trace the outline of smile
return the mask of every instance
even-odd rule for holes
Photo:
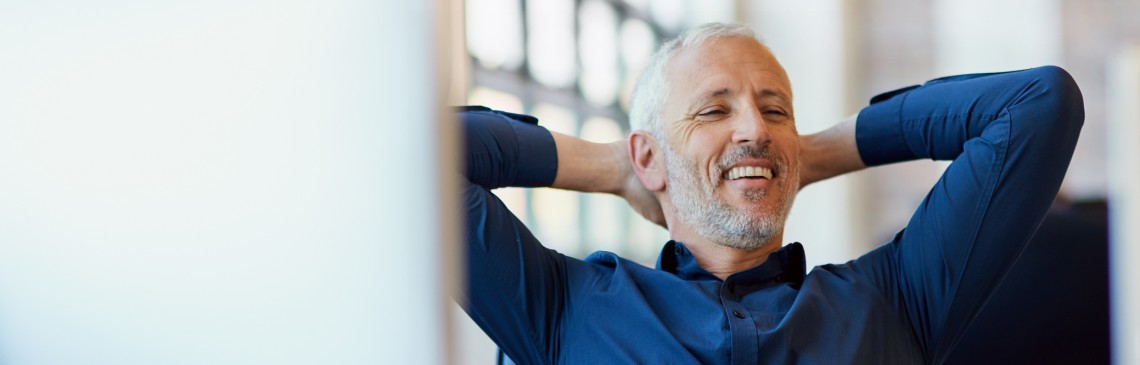
[[[725,176],[727,180],[734,180],[742,178],[755,178],[772,179],[773,174],[771,169],[759,166],[741,166],[730,169]]]

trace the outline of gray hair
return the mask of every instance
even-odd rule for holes
[[[661,120],[664,106],[670,91],[670,86],[666,77],[670,60],[683,49],[699,46],[710,40],[727,37],[746,37],[755,39],[755,33],[749,28],[741,24],[710,23],[688,29],[676,38],[665,43],[654,53],[648,64],[641,74],[632,92],[629,116],[630,120],[631,130],[644,130],[663,143],[664,137]]]

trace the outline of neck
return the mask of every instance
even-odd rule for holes
[[[721,245],[699,236],[690,230],[679,227],[670,231],[673,240],[684,242],[686,248],[691,252],[700,267],[722,280],[733,274],[755,267],[764,263],[770,255],[782,247],[782,233],[757,248],[749,249],[740,249]]]

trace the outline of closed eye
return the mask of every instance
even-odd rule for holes
[[[697,114],[699,116],[712,116],[728,114],[723,110],[719,109],[711,109],[709,110],[703,111]]]

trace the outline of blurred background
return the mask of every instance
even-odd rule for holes
[[[1026,257],[1039,250],[1087,249],[1093,259],[1083,264],[1043,260],[1018,270],[1056,272],[1056,265],[1067,265],[1083,279],[1072,285],[1091,297],[1082,304],[1098,313],[1069,327],[1083,343],[1083,360],[1107,362],[1107,219],[1105,204],[1109,191],[1108,137],[1111,102],[1115,72],[1111,60],[1140,41],[1140,2],[1129,0],[884,0],[788,2],[784,1],[680,0],[466,0],[466,103],[537,116],[548,129],[598,142],[609,142],[627,136],[629,96],[634,81],[657,46],[686,28],[708,22],[738,22],[750,26],[782,62],[791,79],[799,132],[813,134],[856,112],[876,94],[953,74],[1004,71],[1059,64],[1075,77],[1085,96],[1086,122],[1055,210],[1093,222],[1083,246],[1076,242],[1035,244]],[[848,261],[886,241],[899,231],[948,163],[917,161],[868,170],[816,184],[799,193],[784,238],[804,243],[809,266]],[[495,191],[547,246],[579,259],[596,250],[610,251],[652,267],[668,233],[636,215],[617,197],[579,194],[551,189],[500,189]],[[494,347],[470,326],[464,341],[472,352]],[[1049,296],[1058,310],[1079,309]],[[491,354],[464,356],[479,364]],[[1020,293],[1039,303],[1044,293]],[[1127,163],[1136,164],[1137,155],[1120,156]],[[1033,280],[1051,281],[1046,273]],[[1049,348],[1039,341],[1033,347]]]

